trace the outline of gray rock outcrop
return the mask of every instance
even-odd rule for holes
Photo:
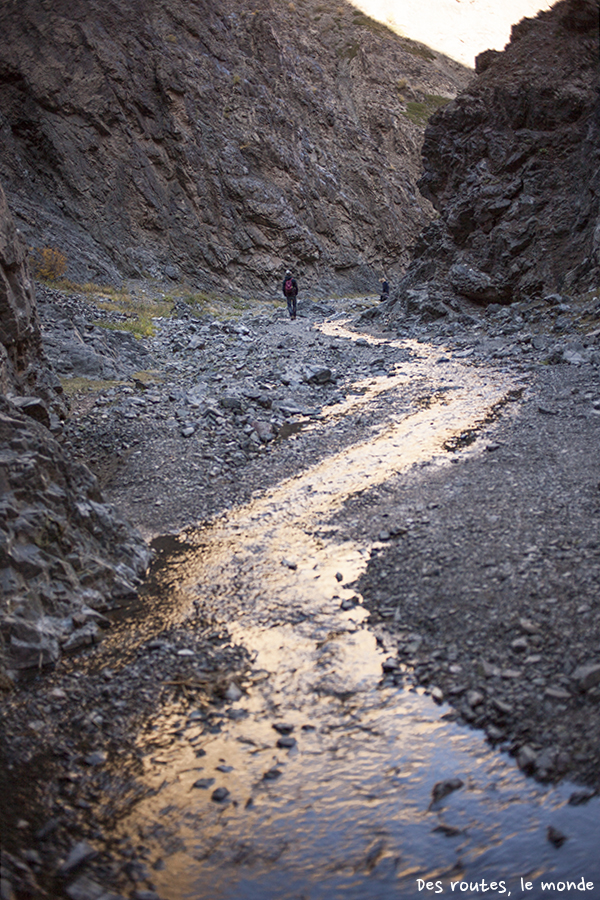
[[[503,53],[488,51],[477,58],[477,77],[457,99],[433,115],[426,130],[423,150],[424,172],[418,186],[440,214],[420,235],[409,269],[383,312],[393,319],[406,312],[443,315],[467,300],[481,305],[502,304],[559,294],[583,293],[597,286],[600,272],[600,106],[598,91],[598,0],[564,0],[550,10],[513,26],[511,41]]]
[[[149,552],[140,535],[103,502],[96,479],[85,466],[72,462],[50,429],[60,433],[60,415],[66,413],[59,382],[44,357],[34,292],[27,265],[25,249],[0,188],[0,687],[9,684],[7,673],[49,665],[57,660],[62,649],[76,649],[100,639],[99,627],[109,623],[101,614],[118,598],[133,595],[149,561]]]
[[[33,285],[26,267],[26,248],[24,242],[19,236],[4,193],[0,186],[0,221],[3,226],[0,231],[0,392],[7,393],[14,391],[20,393],[27,389],[32,380],[33,371],[42,353],[41,336],[35,303]]]
[[[144,275],[244,293],[277,290],[285,267],[291,264],[302,277],[302,290],[338,291],[375,289],[381,272],[399,273],[408,262],[407,249],[432,213],[417,191],[423,112],[455,96],[472,75],[469,69],[393,33],[344,2],[330,10],[312,0],[280,5],[263,0],[250,8],[240,0],[194,2],[137,0],[108,4],[99,0],[21,0],[3,4],[0,10],[0,174],[21,229],[34,247],[57,247],[68,258],[70,279],[103,283]]]

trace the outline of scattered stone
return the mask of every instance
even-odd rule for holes
[[[574,791],[570,796],[568,801],[570,805],[577,806],[585,804],[598,795],[596,790],[582,790]]]
[[[563,700],[569,700],[573,697],[570,692],[562,688],[549,686],[545,688],[544,692],[544,696],[549,697],[550,699]]]
[[[73,632],[62,645],[62,649],[64,653],[70,653],[99,642],[102,638],[98,625],[94,622],[91,622]]]
[[[277,741],[277,747],[284,749],[291,749],[296,746],[297,742],[295,738],[289,735],[282,735]]]
[[[219,403],[221,407],[225,409],[230,410],[241,412],[242,410],[242,404],[241,400],[237,397],[229,396],[225,396],[220,398]]]
[[[488,662],[484,659],[481,659],[478,664],[478,669],[481,675],[486,678],[499,677],[502,671],[496,666]]]
[[[210,788],[214,783],[215,779],[211,777],[206,778],[201,778],[195,781],[192,787],[194,788],[201,789],[205,790]]]
[[[520,628],[527,634],[532,635],[538,634],[540,631],[540,626],[536,623],[528,619],[524,618],[519,618],[519,624]]]
[[[469,690],[466,695],[466,699],[468,704],[472,709],[480,705],[484,702],[484,695],[478,691],[474,690]]]
[[[463,829],[453,826],[448,825],[444,823],[440,823],[432,829],[432,832],[439,832],[443,834],[447,837],[455,837],[464,833]]]
[[[97,851],[86,842],[82,840],[74,846],[69,853],[65,861],[58,867],[58,874],[62,876],[68,875],[82,864],[92,859],[97,855]]]
[[[103,765],[107,760],[108,757],[106,752],[102,751],[95,751],[84,757],[84,761],[88,766],[95,767]]]
[[[283,560],[282,558],[281,564],[285,567],[289,568],[291,570],[297,570],[297,563],[284,558]]]
[[[547,840],[551,843],[557,848],[561,847],[567,840],[567,836],[562,832],[558,829],[552,826],[548,826],[547,831]]]
[[[253,429],[264,444],[274,439],[276,435],[275,429],[272,423],[259,420],[252,420],[248,423]]]
[[[399,666],[398,660],[393,658],[388,658],[382,662],[382,669],[384,673],[394,672],[398,670]]]
[[[242,698],[243,693],[239,687],[232,681],[228,686],[225,692],[225,698],[231,702],[236,702]]]
[[[294,726],[290,724],[284,723],[273,723],[272,726],[279,734],[284,735],[289,735],[294,730]]]
[[[600,683],[600,663],[594,664],[579,665],[573,673],[572,678],[580,692],[586,692]]]
[[[82,876],[70,885],[66,887],[65,892],[71,900],[123,900],[119,896],[107,890],[97,882],[86,876]]]
[[[354,596],[350,598],[345,598],[341,601],[340,608],[345,611],[355,608],[359,603],[359,597]]]
[[[511,647],[514,652],[521,653],[527,652],[529,646],[526,637],[515,638],[511,643]]]
[[[332,380],[332,371],[327,367],[316,365],[306,367],[304,374],[304,380],[309,384],[324,384]]]
[[[519,750],[517,754],[517,763],[520,769],[525,772],[531,772],[535,769],[538,758],[538,755],[534,749],[528,745],[524,745]]]
[[[219,787],[213,791],[211,796],[211,800],[217,803],[222,803],[228,798],[230,793],[228,789],[224,787]]]
[[[439,803],[447,796],[462,787],[464,783],[460,778],[457,777],[442,781],[435,784],[432,790],[432,800],[430,806],[430,808]]]

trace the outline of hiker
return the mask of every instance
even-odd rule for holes
[[[287,301],[287,306],[291,321],[292,320],[296,320],[296,314],[298,287],[296,280],[293,276],[291,271],[288,269],[285,274],[285,277],[283,283],[283,293]]]
[[[380,278],[379,280],[381,285],[380,302],[382,302],[389,299],[389,284],[385,278]]]

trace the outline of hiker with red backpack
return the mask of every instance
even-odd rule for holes
[[[291,319],[296,320],[296,314],[298,287],[296,280],[293,276],[291,271],[288,269],[285,274],[283,285],[283,293],[286,298],[288,311]]]

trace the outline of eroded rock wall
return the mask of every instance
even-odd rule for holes
[[[35,304],[33,285],[26,264],[26,245],[18,233],[4,193],[0,185],[0,393],[21,392],[27,386],[28,376],[42,354],[41,335]]]
[[[251,7],[239,0],[128,0],[118,3],[101,0],[11,0],[0,9],[0,170],[20,225],[31,244],[55,246],[68,256],[70,278],[100,282],[144,274],[244,293],[277,289],[285,267],[292,265],[310,290],[376,289],[378,276],[402,271],[408,261],[407,248],[432,214],[416,190],[423,127],[415,121],[427,105],[455,96],[472,72],[384,28],[343,1],[332,8],[311,0],[282,4],[262,0]]]
[[[598,0],[565,0],[551,9],[513,27],[511,41],[503,53],[488,51],[477,58],[477,76],[460,96],[430,119],[423,146],[424,173],[418,184],[421,191],[434,205],[439,215],[420,236],[407,274],[392,297],[391,308],[441,316],[464,299],[485,305],[493,302],[502,304],[559,293],[581,293],[598,287],[600,272],[600,111],[598,92]]]
[[[0,187],[0,688],[9,685],[8,673],[55,663],[63,649],[77,649],[100,639],[102,627],[110,623],[101,615],[115,600],[133,594],[148,564],[149,552],[140,535],[103,502],[96,479],[85,466],[72,462],[51,430],[60,433],[60,414],[65,412],[59,382],[43,356],[36,304],[24,246]]]

